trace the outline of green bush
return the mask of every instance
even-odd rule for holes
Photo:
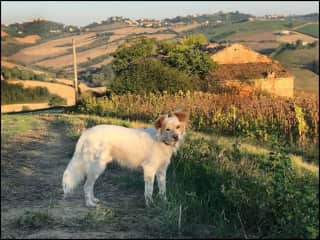
[[[160,92],[167,91],[171,93],[181,90],[197,90],[206,85],[202,83],[207,73],[215,67],[214,63],[207,53],[199,49],[200,46],[208,43],[207,39],[202,35],[192,35],[182,39],[180,42],[161,42],[154,39],[139,38],[133,39],[129,41],[118,49],[113,55],[114,59],[112,63],[112,67],[116,76],[110,87],[112,91],[121,94],[128,92],[134,93],[153,92]]]
[[[51,94],[49,98],[49,106],[57,106],[66,105],[67,103],[66,99],[59,96],[55,94]]]
[[[114,92],[118,94],[123,94],[129,92],[137,94],[142,94],[148,92],[153,92],[153,93],[166,91],[170,93],[176,92],[180,90],[184,91],[188,90],[197,89],[199,85],[199,80],[195,77],[190,77],[187,73],[183,72],[171,67],[164,65],[160,60],[152,58],[148,58],[146,59],[141,59],[141,63],[138,59],[137,63],[133,65],[128,69],[123,71],[112,81],[110,85],[110,89]]]

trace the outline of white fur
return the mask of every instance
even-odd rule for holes
[[[142,166],[144,172],[145,190],[145,198],[147,206],[152,200],[153,186],[155,174],[158,182],[160,195],[165,199],[166,186],[165,188],[166,175],[166,171],[173,153],[177,150],[180,141],[183,137],[185,133],[185,122],[181,122],[174,114],[170,117],[166,116],[161,120],[159,128],[139,129],[128,128],[112,125],[99,125],[86,130],[81,136],[77,143],[74,154],[63,175],[63,188],[65,196],[72,192],[72,191],[86,176],[86,181],[84,185],[85,200],[87,206],[95,206],[99,200],[94,197],[94,185],[97,179],[104,171],[108,163],[114,160],[118,162],[120,165],[134,169]],[[178,140],[174,139],[173,135],[178,135]]]

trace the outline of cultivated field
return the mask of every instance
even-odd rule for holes
[[[30,35],[25,37],[19,38],[14,38],[18,43],[25,44],[33,44],[40,40],[42,38],[38,35]]]
[[[229,40],[235,42],[243,41],[248,42],[260,42],[263,46],[264,42],[283,42],[292,43],[298,41],[296,40],[300,40],[304,42],[308,42],[310,43],[318,40],[319,39],[301,33],[292,31],[292,34],[288,35],[277,35],[276,33],[280,31],[276,31],[272,30],[273,31],[258,31],[238,32],[227,37],[224,39]]]
[[[116,29],[111,31],[109,31],[113,33],[113,35],[111,35],[108,41],[108,42],[112,42],[120,39],[132,34],[136,34],[147,33],[147,34],[154,33],[165,30],[165,28],[152,28],[134,27],[128,27],[124,28]]]
[[[200,26],[204,24],[196,23],[191,23],[193,24],[179,25],[178,25],[170,27],[170,29],[174,30],[176,32],[180,33],[186,31],[191,30]]]
[[[88,58],[94,58],[100,56],[100,55],[109,54],[115,51],[121,42],[110,44],[107,45],[91,49],[81,52],[77,53],[77,61],[78,63],[82,63],[88,61]],[[65,68],[68,66],[73,65],[73,56],[74,55],[71,54],[67,55],[51,59],[39,62],[36,65],[47,67],[51,67],[57,69]]]
[[[1,113],[15,112],[19,112],[27,110],[33,110],[49,108],[49,107],[48,103],[24,103],[22,104],[17,104],[1,105]]]
[[[308,24],[306,25],[305,25],[296,29],[296,31],[306,34],[310,35],[310,36],[319,38],[319,24]]]
[[[75,36],[67,37],[49,41],[35,46],[25,48],[21,50],[15,54],[9,57],[10,60],[21,62],[27,64],[38,62],[45,58],[57,56],[62,54],[66,54],[68,49],[72,50],[71,49],[72,39],[74,38],[76,42],[78,47],[91,43],[94,39],[95,35],[94,33],[90,33],[86,34],[80,35]]]
[[[36,86],[42,87],[46,87],[50,93],[56,94],[67,100],[67,105],[74,105],[74,88],[65,85],[54,83],[50,83],[41,81],[17,80],[9,80],[9,83],[22,83],[24,87],[38,87]]]
[[[319,74],[312,72],[310,68],[312,68],[314,63],[319,61],[319,47],[314,48],[307,48],[291,50],[285,50],[273,58],[278,61],[290,72],[295,76],[295,80],[294,84],[295,90],[299,91],[301,90],[305,91],[312,92],[318,95],[319,93]]]
[[[44,67],[51,67],[55,69],[64,69],[73,64],[73,58],[71,48],[71,43],[73,38],[75,39],[77,48],[88,45],[97,39],[96,33],[90,32],[77,36],[67,37],[49,41],[45,43],[23,49],[8,58],[9,60],[21,62],[27,64],[35,64]],[[173,34],[153,34],[162,31],[166,28],[153,28],[131,27],[122,27],[124,28],[110,29],[108,30],[113,33],[108,40],[108,44],[100,46],[84,51],[78,53],[78,63],[84,63],[90,58],[94,58],[106,54],[114,52],[115,50],[123,41],[122,39],[131,35],[146,33],[145,36],[150,37],[154,37],[158,39],[170,39],[176,36]]]

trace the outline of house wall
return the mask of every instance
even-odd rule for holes
[[[266,91],[270,93],[278,96],[289,97],[293,97],[294,93],[294,77],[292,76],[293,77],[279,78],[272,78],[258,79],[254,80],[254,87],[259,90]]]
[[[247,83],[237,80],[226,80],[225,83],[228,86],[234,86],[239,88],[242,95],[246,95],[251,93],[255,90],[254,89],[268,92],[269,93],[279,96],[286,97],[293,97],[294,93],[294,77],[288,77],[284,78],[272,78],[256,79],[250,80],[251,84]]]

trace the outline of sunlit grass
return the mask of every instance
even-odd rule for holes
[[[31,130],[41,124],[41,121],[36,117],[32,115],[13,115],[1,114],[1,140],[5,142],[13,138],[18,134]]]

